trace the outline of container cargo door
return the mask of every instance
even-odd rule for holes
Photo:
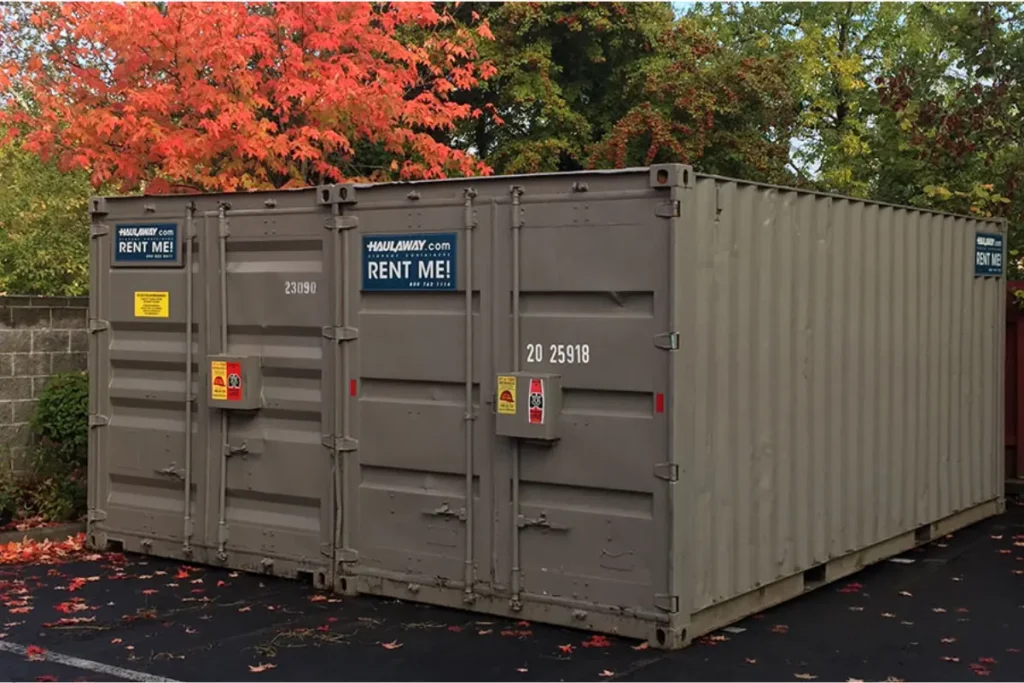
[[[502,233],[507,237],[497,266],[511,295],[502,298],[500,338],[513,341],[499,359],[497,409],[500,461],[508,464],[501,476],[511,483],[496,489],[510,497],[496,508],[500,521],[502,566],[497,575],[516,601],[555,604],[578,608],[594,619],[595,613],[615,614],[621,607],[652,615],[665,606],[667,581],[668,423],[665,407],[669,384],[668,324],[669,316],[669,221],[655,215],[656,195],[638,175],[635,189],[608,186],[604,192],[597,177],[586,194],[568,194],[563,180],[549,190],[532,185],[515,192]]]
[[[233,199],[234,207],[205,212],[206,250],[216,256],[207,261],[209,305],[205,335],[210,352],[205,359],[205,399],[209,406],[208,479],[211,483],[206,501],[206,530],[212,558],[236,568],[292,576],[299,572],[312,573],[317,584],[327,583],[331,565],[333,502],[332,452],[330,448],[332,389],[330,360],[333,341],[324,334],[330,325],[331,280],[338,276],[329,228],[330,212],[302,192],[306,206],[263,208],[259,200]]]
[[[202,506],[196,497],[203,492],[205,454],[200,441],[203,434],[196,398],[203,348],[198,329],[204,310],[202,262],[206,254],[192,238],[196,227],[190,201],[168,202],[158,214],[141,199],[118,202],[116,211],[101,197],[89,202],[92,215],[89,371],[90,375],[89,504],[89,540],[95,548],[106,548],[109,541],[131,551],[153,553],[166,557],[191,558],[190,550],[202,544]]]

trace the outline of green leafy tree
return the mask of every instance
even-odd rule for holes
[[[465,124],[450,138],[453,144],[476,151],[497,173],[566,171],[584,169],[592,145],[606,137],[621,118],[634,108],[627,91],[645,58],[656,53],[675,16],[669,2],[616,3],[538,3],[472,3],[461,3],[455,11],[459,22],[473,22],[477,16],[485,18],[495,40],[480,45],[481,57],[494,64],[498,74],[466,93],[454,94],[453,99],[471,105],[473,109],[492,116],[483,116]]]
[[[0,291],[11,293],[49,295],[83,295],[88,289],[89,217],[87,211],[87,201],[92,192],[87,172],[61,172],[54,162],[44,162],[37,156],[22,149],[16,142],[0,147]]]

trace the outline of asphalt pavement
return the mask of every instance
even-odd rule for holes
[[[457,680],[572,680],[701,681],[870,680],[937,681],[974,679],[1024,681],[1024,508],[1010,502],[1007,513],[818,590],[700,640],[684,651],[668,653],[645,648],[642,643],[587,633],[369,597],[341,598],[316,592],[306,584],[134,556],[106,555],[56,566],[7,566],[0,576],[0,679],[18,681],[178,680],[183,681],[294,680],[298,681]]]

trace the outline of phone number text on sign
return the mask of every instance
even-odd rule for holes
[[[573,364],[586,364],[590,362],[591,354],[589,344],[552,344],[546,345],[538,343],[527,343],[526,348],[526,363]]]

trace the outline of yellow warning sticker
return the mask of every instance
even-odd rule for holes
[[[499,414],[512,415],[516,415],[516,377],[512,376],[499,376],[497,386],[497,397],[498,407],[497,409]]]
[[[154,318],[169,318],[169,292],[159,292],[137,291],[135,295],[134,305],[135,317]]]
[[[218,400],[225,401],[228,397],[228,380],[227,363],[223,361],[211,361],[211,396],[213,400]]]

